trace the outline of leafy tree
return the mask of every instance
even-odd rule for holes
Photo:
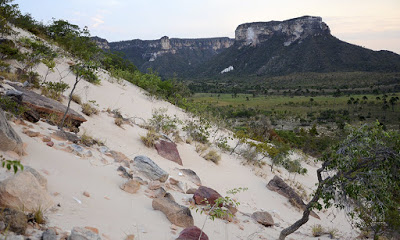
[[[302,218],[289,227],[281,231],[279,239],[284,239],[308,221],[311,210],[315,208],[319,210],[333,206],[343,209],[353,209],[347,212],[359,229],[373,231],[375,238],[382,233],[389,234],[393,231],[399,231],[400,214],[399,210],[400,204],[400,161],[400,134],[393,131],[384,131],[382,126],[378,122],[371,126],[367,125],[357,128],[349,127],[349,134],[346,139],[335,146],[322,157],[322,167],[317,170],[318,184],[312,200],[306,206]]]
[[[14,1],[12,0],[0,0],[0,33],[2,37],[11,33],[12,31],[11,27],[8,24],[13,18],[19,14],[18,5],[16,4],[10,4]]]

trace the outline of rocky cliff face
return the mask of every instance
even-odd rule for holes
[[[329,27],[323,22],[321,17],[304,16],[303,17],[283,21],[258,22],[241,24],[237,28],[235,32],[235,41],[239,43],[240,46],[256,46],[261,43],[266,42],[274,36],[281,36],[284,38],[283,45],[288,46],[297,41],[301,41],[310,36],[316,36],[330,33]]]

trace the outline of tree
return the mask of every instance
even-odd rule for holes
[[[16,4],[10,4],[14,1],[12,0],[0,0],[0,33],[2,37],[11,33],[12,31],[11,27],[8,24],[13,18],[20,14],[18,9],[18,5]]]
[[[400,134],[393,131],[384,131],[382,126],[377,121],[373,126],[367,125],[357,128],[348,127],[350,132],[345,140],[335,146],[322,157],[322,166],[317,171],[318,183],[317,188],[312,199],[305,207],[302,218],[289,227],[281,231],[279,239],[284,239],[308,221],[311,210],[315,208],[319,210],[333,206],[343,209],[352,209],[346,213],[354,220],[355,226],[363,230],[372,231],[376,237],[381,233],[389,234],[393,231],[400,231],[400,214],[399,210],[400,204],[400,159]]]

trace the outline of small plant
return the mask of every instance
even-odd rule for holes
[[[167,109],[165,108],[160,108],[160,109],[153,111],[153,113],[152,117],[149,121],[149,125],[154,128],[156,132],[162,132],[168,134],[172,133],[173,132],[177,129],[177,124],[181,122],[176,116],[172,117],[166,114]]]
[[[72,101],[80,105],[82,104],[82,101],[80,96],[76,94],[72,94],[71,99]]]
[[[210,161],[215,162],[213,163],[218,164],[221,159],[221,156],[217,153],[218,152],[214,150],[210,150],[203,158]]]
[[[88,116],[90,116],[94,114],[98,114],[98,112],[99,112],[97,108],[93,107],[90,103],[84,103],[81,105],[82,109],[82,113],[83,113]]]
[[[5,111],[9,112],[16,116],[22,116],[27,109],[27,108],[21,105],[16,102],[11,98],[6,96],[0,96],[0,108],[1,108]]]
[[[338,231],[339,233],[338,229],[334,228],[330,228],[327,233],[328,233],[331,239],[335,239],[338,238]]]
[[[82,144],[83,144],[89,147],[95,144],[95,142],[94,138],[86,133],[86,130],[82,135],[80,140]]]
[[[155,146],[155,142],[160,138],[160,135],[158,134],[153,130],[149,130],[146,135],[147,136],[141,136],[141,139],[145,146],[149,148],[151,148]]]
[[[318,237],[324,234],[324,230],[322,226],[319,224],[315,224],[317,225],[313,225],[312,228],[312,234],[314,237]]]
[[[15,175],[19,170],[23,171],[24,167],[20,162],[21,161],[13,160],[7,160],[2,156],[4,155],[0,155],[0,159],[3,168],[7,168],[7,170],[9,170],[13,169]]]
[[[116,118],[115,118],[114,122],[117,126],[122,127],[122,126],[124,122],[122,118],[118,117]]]
[[[51,98],[55,100],[60,101],[62,100],[62,94],[65,90],[69,88],[69,86],[67,83],[61,82],[43,82],[41,87],[42,95]]]
[[[44,217],[43,211],[42,210],[40,206],[33,214],[33,218],[34,222],[38,223],[39,224],[44,224],[46,221]]]
[[[209,147],[207,144],[198,143],[197,145],[196,143],[196,149],[195,149],[197,153],[201,154],[205,152]]]
[[[208,139],[210,135],[209,131],[208,131],[211,127],[210,122],[208,121],[204,118],[200,118],[199,120],[189,121],[186,122],[186,126],[184,126],[183,130],[187,132],[188,136],[189,136],[194,140],[201,143],[205,144],[208,143]]]
[[[226,137],[221,137],[217,139],[216,143],[217,147],[218,147],[222,150],[227,152],[232,150],[228,144],[228,138]]]

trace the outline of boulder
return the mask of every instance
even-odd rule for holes
[[[198,190],[195,188],[191,188],[187,190],[186,193],[187,194],[193,194]]]
[[[161,140],[155,144],[155,148],[156,148],[159,155],[182,166],[182,160],[178,151],[177,147],[175,143],[163,140]]]
[[[148,178],[151,180],[157,180],[161,182],[165,182],[168,178],[169,174],[161,168],[149,158],[145,156],[136,156],[134,159],[134,167]]]
[[[124,168],[126,167],[120,166],[119,166],[117,170],[117,171],[121,171],[124,177],[132,179],[133,177],[133,175],[127,172],[128,171]]]
[[[207,205],[207,201],[212,207],[214,205],[215,201],[216,200],[221,197],[222,197],[218,192],[213,189],[204,186],[200,186],[196,191],[193,196],[193,200],[194,199],[196,204],[199,205]]]
[[[140,188],[140,183],[136,180],[133,179],[129,180],[123,184],[120,188],[125,191],[132,194],[136,193]]]
[[[3,151],[13,151],[19,154],[23,154],[23,143],[20,137],[19,136],[9,124],[4,113],[2,109],[0,109],[0,150]]]
[[[93,231],[86,228],[78,227],[74,227],[71,232],[71,234],[68,238],[68,240],[101,240],[101,237]]]
[[[259,223],[267,227],[272,226],[274,225],[274,221],[272,217],[268,212],[264,211],[257,211],[259,212],[254,212],[251,217]]]
[[[208,236],[197,227],[196,226],[192,226],[192,227],[185,228],[185,229],[181,231],[181,232],[176,240],[207,240],[209,239]],[[200,236],[201,234],[201,238]]]
[[[8,231],[14,232],[18,234],[25,234],[25,233],[27,226],[28,221],[27,217],[23,212],[16,210],[8,208],[0,208],[0,221],[4,223],[5,224],[4,228],[9,230]]]
[[[171,195],[167,193],[164,197],[161,197],[153,199],[152,204],[153,209],[158,210],[159,210],[165,214],[167,218],[171,223],[181,227],[189,227],[194,225],[194,222],[190,209],[184,206],[180,205],[174,201],[172,195]]]
[[[298,207],[302,209],[304,209],[306,205],[301,198],[295,191],[294,189],[284,182],[281,178],[276,175],[275,175],[273,179],[267,184],[267,188],[272,191],[274,191],[285,197],[289,199],[289,201],[293,206]],[[316,213],[312,211],[310,215],[318,219],[320,219],[320,218]]]
[[[181,172],[191,180],[189,181],[191,181],[198,186],[201,186],[202,184],[200,179],[197,174],[193,170],[189,169],[180,169]]]
[[[29,212],[33,212],[39,209],[44,210],[50,208],[53,204],[52,198],[48,193],[42,186],[37,179],[31,172],[27,171],[22,171],[11,177],[1,182],[0,183],[0,205],[16,209],[23,209]]]
[[[47,189],[47,179],[36,170],[29,166],[24,166],[24,171],[30,172],[37,180],[41,186],[45,189]]]
[[[161,186],[161,185],[160,181],[150,181],[148,184],[148,188],[151,190],[155,190],[160,188]]]

